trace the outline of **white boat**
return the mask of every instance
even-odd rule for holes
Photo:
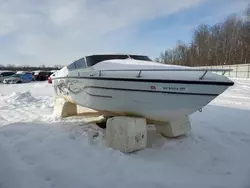
[[[74,62],[51,75],[53,82],[56,94],[73,103],[99,111],[102,111],[119,115],[130,115],[144,117],[149,120],[161,121],[165,122],[176,119],[183,116],[187,116],[202,108],[234,84],[231,80],[224,76],[225,71],[231,71],[227,69],[203,69],[181,66],[163,64],[152,61],[149,57],[140,55],[106,54],[93,55],[86,56]],[[221,71],[222,75],[215,73]]]

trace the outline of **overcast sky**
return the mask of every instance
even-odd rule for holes
[[[33,65],[54,65],[56,64],[65,65],[85,55],[101,53],[125,53],[144,54],[154,58],[167,48],[174,47],[178,39],[186,42],[190,41],[193,29],[200,23],[212,24],[220,21],[230,14],[235,13],[242,14],[250,0],[0,0],[0,64]]]

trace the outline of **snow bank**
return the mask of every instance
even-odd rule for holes
[[[7,94],[1,94],[0,99],[0,126],[3,125],[10,123],[17,122],[44,121],[48,121],[53,119],[52,113],[53,111],[53,97],[47,96],[39,96],[35,97],[31,95],[30,91],[26,91],[22,92],[14,92]]]
[[[6,98],[6,102],[10,104],[15,104],[20,105],[25,104],[38,102],[38,100],[32,96],[30,92],[28,91],[24,92],[14,92],[10,95],[8,95],[4,97],[3,98],[3,99]]]
[[[148,137],[149,141],[146,149],[133,154],[126,155],[122,153],[103,146],[103,131],[95,125],[86,125],[84,119],[79,117],[70,117],[61,121],[52,119],[53,95],[53,90],[49,84],[41,83],[23,84],[16,87],[0,85],[0,188],[24,188],[57,187],[64,188],[72,187],[76,188],[85,187],[127,187],[160,188],[164,187],[187,188],[209,188],[213,187],[238,188],[245,188],[250,186],[250,166],[249,162],[250,150],[250,115],[250,82],[238,80],[234,86],[204,108],[202,113],[198,112],[191,116],[192,131],[188,135],[175,139],[166,139],[155,133],[153,125],[148,128]]]

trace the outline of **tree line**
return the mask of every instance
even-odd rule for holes
[[[169,49],[162,53],[161,52],[160,56],[155,60],[162,63],[189,66],[207,66],[220,65],[241,64],[250,63],[250,3],[245,12],[244,16],[240,16],[232,15],[228,16],[223,22],[210,26],[203,24],[199,25],[194,31],[192,39],[190,43],[186,44],[180,41],[179,40],[175,48]]]
[[[60,65],[48,66],[43,65],[39,66],[28,66],[30,65],[17,66],[9,64],[8,65],[4,66],[6,65],[0,65],[0,70],[4,70],[17,71],[28,71],[30,72],[39,70],[44,71],[59,70],[64,66]]]

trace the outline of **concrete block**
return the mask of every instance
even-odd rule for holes
[[[191,129],[191,125],[188,116],[184,116],[174,121],[161,123],[157,124],[155,124],[156,130],[158,132],[162,134],[163,136],[168,137],[176,137],[184,134],[190,131]]]
[[[54,110],[53,115],[57,117],[65,117],[77,115],[77,105],[73,103],[69,102],[64,99],[60,97],[55,97],[54,102]]]
[[[106,143],[107,146],[125,153],[129,153],[135,151],[140,150],[145,148],[147,143],[147,126],[146,119],[142,118],[133,117],[121,116],[117,116],[115,117],[109,118],[107,121],[105,137]]]

